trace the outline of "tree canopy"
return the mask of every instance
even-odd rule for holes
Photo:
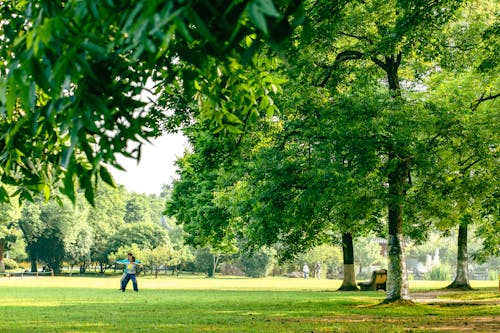
[[[248,63],[255,51],[263,45],[270,45],[277,49],[290,32],[302,19],[300,1],[280,1],[279,11],[271,0],[257,0],[245,1],[223,0],[214,2],[198,1],[82,1],[68,0],[64,1],[0,1],[0,92],[1,168],[0,183],[16,186],[19,198],[33,200],[33,193],[43,193],[47,199],[57,187],[74,202],[76,195],[75,187],[84,189],[87,200],[94,203],[94,190],[99,178],[112,185],[113,180],[105,165],[120,166],[116,160],[117,153],[140,160],[141,144],[158,134],[159,121],[180,110],[163,107],[144,97],[143,92],[148,90],[156,96],[163,94],[169,95],[172,89],[185,91],[187,96],[193,97],[197,94],[206,107],[199,108],[202,114],[220,125],[228,124],[227,119],[234,121],[234,107],[218,108],[220,96],[202,81],[207,70],[217,64]],[[6,201],[9,195],[2,184],[0,188],[0,200]]]

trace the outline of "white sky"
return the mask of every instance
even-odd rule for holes
[[[171,183],[172,178],[176,178],[176,167],[174,163],[177,158],[183,155],[187,145],[187,139],[180,133],[175,134],[167,134],[160,137],[153,141],[152,144],[144,144],[142,148],[141,159],[137,165],[136,161],[122,156],[118,156],[118,162],[122,165],[126,172],[121,171],[111,167],[109,169],[115,179],[116,183],[124,185],[129,192],[143,193],[148,194],[160,194],[162,185]]]

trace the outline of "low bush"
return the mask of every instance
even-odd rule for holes
[[[448,265],[440,265],[430,269],[426,274],[425,277],[426,280],[443,281],[451,280],[452,275],[450,266]]]
[[[4,258],[5,269],[8,270],[17,269],[19,266],[15,260],[8,258]]]

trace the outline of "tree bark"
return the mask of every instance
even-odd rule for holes
[[[31,272],[37,272],[38,268],[37,267],[37,259],[32,257],[30,258],[31,264]]]
[[[4,250],[4,246],[5,242],[2,238],[2,240],[0,240],[0,272],[3,273],[5,272],[5,265],[3,257],[4,253],[3,248]]]
[[[338,290],[341,291],[348,291],[359,290],[356,284],[354,260],[354,254],[352,234],[348,233],[343,233],[342,236],[343,258],[344,273],[343,276],[343,282],[341,286]]]
[[[401,300],[409,300],[408,282],[405,258],[404,250],[403,229],[403,203],[405,195],[405,180],[409,170],[408,162],[402,160],[394,154],[390,153],[388,162],[392,170],[388,176],[389,185],[388,222],[389,226],[388,251],[388,256],[389,262],[387,284],[387,296],[383,303],[395,302]]]
[[[457,265],[456,276],[454,280],[451,284],[446,287],[448,289],[460,289],[471,290],[473,289],[470,285],[468,277],[468,260],[467,239],[468,229],[467,224],[464,223],[459,225],[458,241],[457,248]]]

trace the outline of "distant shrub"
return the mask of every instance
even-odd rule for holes
[[[7,270],[16,269],[19,267],[16,261],[12,259],[8,258],[4,258],[5,269]]]
[[[272,260],[271,259],[270,254],[263,250],[261,250],[251,254],[245,254],[241,255],[240,260],[241,266],[242,264],[242,269],[246,276],[255,278],[264,277],[267,275],[267,272]]]
[[[443,281],[451,280],[452,275],[450,266],[448,265],[440,265],[430,269],[426,274],[425,277],[426,280]]]

